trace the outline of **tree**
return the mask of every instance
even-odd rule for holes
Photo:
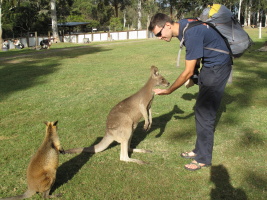
[[[52,27],[52,31],[53,37],[55,41],[60,42],[58,31],[57,15],[56,6],[56,0],[51,0],[50,4],[51,6],[51,11]]]
[[[241,9],[242,1],[244,0],[239,0],[239,4],[238,13],[238,19],[240,22]]]
[[[114,9],[115,17],[119,17],[119,10],[121,10],[121,11],[125,9],[126,6],[131,4],[131,1],[129,0],[104,0],[105,4],[108,2]],[[102,0],[100,0],[101,3]]]
[[[0,0],[0,46],[1,48],[0,49],[2,49],[2,42],[3,44],[2,39],[2,0]]]
[[[141,16],[142,18],[142,11],[141,13],[142,5],[141,0],[138,0],[137,12],[138,20],[137,25],[137,29],[140,30],[142,29]]]

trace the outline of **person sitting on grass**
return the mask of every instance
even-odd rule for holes
[[[5,39],[3,43],[2,50],[5,51],[9,50],[9,45],[8,40]]]
[[[24,46],[20,41],[19,39],[15,39],[13,42],[16,49],[23,49],[24,47]]]

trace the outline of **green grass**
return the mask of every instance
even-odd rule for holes
[[[103,152],[96,154],[60,155],[60,164],[53,193],[63,193],[62,199],[92,199],[96,200],[109,199],[141,200],[168,199],[214,199],[267,199],[266,152],[267,93],[266,89],[267,79],[266,52],[255,52],[267,40],[266,29],[263,29],[263,39],[258,39],[257,29],[247,29],[256,44],[240,58],[235,60],[233,82],[227,86],[222,104],[218,114],[219,121],[216,128],[213,161],[213,167],[194,172],[184,171],[183,166],[189,162],[178,155],[183,151],[192,150],[195,140],[195,131],[193,109],[197,92],[197,86],[187,89],[183,86],[170,96],[156,96],[152,106],[153,124],[151,130],[147,132],[142,131],[143,120],[141,120],[133,138],[133,146],[153,150],[151,154],[134,153],[130,156],[150,163],[146,165],[141,165],[119,161],[120,145],[115,145]],[[59,120],[59,134],[62,146],[66,149],[76,147],[89,146],[104,136],[106,116],[113,106],[139,89],[148,80],[150,65],[156,65],[168,81],[173,82],[184,68],[175,68],[179,42],[175,37],[171,43],[151,39],[147,40],[94,43],[88,45],[66,44],[53,44],[50,50],[37,51],[26,49],[0,53],[0,103],[0,197],[15,196],[27,190],[26,171],[30,158],[40,145],[45,134],[45,125],[41,122]],[[32,199],[41,199],[40,195],[35,195]]]

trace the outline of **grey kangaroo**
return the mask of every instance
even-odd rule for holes
[[[50,198],[62,195],[49,195],[50,190],[55,181],[56,177],[56,171],[58,167],[59,159],[59,153],[64,153],[64,151],[60,144],[59,138],[57,133],[57,129],[56,124],[57,126],[58,121],[53,122],[45,122],[46,126],[46,133],[44,141],[35,154],[32,158],[29,165],[27,169],[27,177],[28,189],[24,194],[17,196],[0,199],[3,200],[13,200],[29,198],[37,192],[42,193],[44,198]]]
[[[165,78],[159,74],[157,67],[151,65],[151,73],[150,77],[145,85],[136,93],[120,102],[115,106],[111,110],[107,118],[106,125],[106,131],[105,135],[101,141],[97,144],[93,146],[89,147],[69,149],[64,152],[69,153],[79,153],[83,152],[96,153],[100,152],[104,150],[114,141],[116,141],[121,144],[120,159],[122,161],[131,162],[135,162],[139,164],[144,164],[145,162],[135,159],[129,158],[128,151],[133,152],[138,152],[145,153],[152,152],[147,150],[141,149],[131,149],[130,144],[133,133],[140,119],[143,117],[145,121],[144,128],[147,132],[151,127],[152,121],[151,107],[154,95],[153,88],[156,86],[168,86],[169,82]]]

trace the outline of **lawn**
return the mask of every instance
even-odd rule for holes
[[[57,199],[104,200],[150,200],[197,199],[206,200],[267,199],[267,163],[265,159],[267,147],[266,141],[267,105],[267,57],[266,52],[253,51],[262,46],[267,39],[267,30],[263,29],[262,39],[258,39],[258,29],[246,29],[256,44],[240,58],[235,60],[233,68],[233,82],[227,86],[222,104],[218,114],[212,167],[193,172],[186,171],[183,166],[190,161],[180,158],[179,153],[192,149],[196,138],[193,109],[197,93],[197,85],[188,89],[182,87],[169,96],[155,96],[152,108],[153,124],[151,130],[145,133],[142,129],[144,122],[142,118],[134,134],[132,146],[152,150],[151,154],[134,153],[130,156],[150,163],[142,166],[135,163],[126,163],[119,160],[120,146],[115,143],[105,151],[94,155],[88,154],[60,155],[60,164],[58,169],[56,182],[52,190],[53,195],[62,192],[63,196]],[[176,63],[179,41],[175,38],[169,43],[155,39],[113,42],[101,42],[84,45],[70,44],[53,44],[50,50],[37,51],[28,49],[0,52],[0,197],[14,196],[25,192],[27,188],[26,171],[30,159],[42,142],[45,132],[45,125],[43,121],[58,121],[58,132],[63,149],[89,146],[100,140],[105,135],[105,122],[110,109],[119,102],[141,88],[149,77],[151,64],[157,66],[164,77],[172,83],[183,69],[184,60],[180,59],[183,67],[177,68]],[[32,199],[43,199],[37,193]],[[185,58],[183,50],[181,58]]]

